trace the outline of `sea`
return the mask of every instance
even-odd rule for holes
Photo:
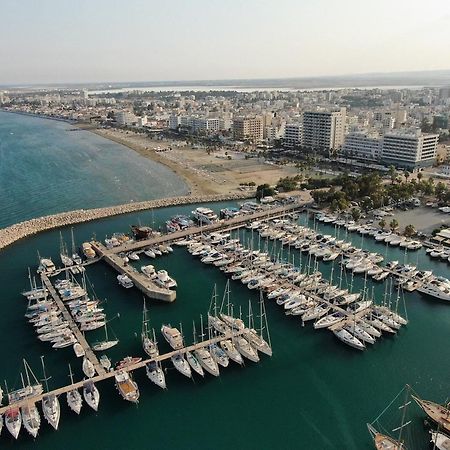
[[[61,417],[58,431],[53,430],[43,419],[39,436],[34,441],[23,429],[15,442],[4,427],[0,439],[0,447],[15,449],[213,449],[266,449],[357,450],[374,448],[366,426],[387,408],[377,424],[389,433],[400,425],[403,410],[387,406],[407,383],[420,397],[443,403],[449,398],[450,388],[449,340],[450,336],[450,304],[414,293],[398,294],[385,283],[373,283],[358,275],[353,278],[337,262],[319,264],[318,268],[325,276],[357,292],[365,287],[378,303],[386,296],[403,311],[405,305],[409,323],[394,336],[384,336],[362,352],[344,345],[328,330],[314,330],[310,322],[303,327],[299,318],[288,317],[274,301],[265,300],[273,357],[262,356],[258,364],[247,361],[243,368],[233,363],[216,378],[208,375],[191,380],[178,373],[169,362],[164,363],[168,389],[164,391],[152,384],[141,369],[133,374],[142,394],[138,406],[122,401],[111,379],[98,383],[101,397],[99,411],[94,413],[85,403],[79,417],[69,410],[64,396],[60,397]],[[82,379],[81,360],[76,358],[71,348],[55,350],[37,340],[31,325],[24,318],[26,303],[20,293],[29,287],[28,267],[34,275],[37,264],[37,252],[59,263],[60,233],[70,247],[71,227],[65,227],[22,240],[0,252],[1,315],[0,378],[4,390],[19,387],[23,357],[27,360],[38,378],[42,378],[41,356],[44,360],[49,389],[69,383],[69,363],[76,381]],[[215,287],[220,305],[228,277],[216,268],[202,263],[184,248],[174,246],[174,252],[151,260],[142,255],[133,265],[153,264],[157,269],[165,269],[178,281],[177,300],[170,304],[147,300],[151,327],[155,328],[161,354],[170,350],[159,331],[162,324],[169,323],[182,329],[187,344],[193,342],[193,322],[200,335],[200,315],[205,318]],[[108,317],[109,335],[117,336],[121,343],[107,352],[113,363],[127,355],[144,357],[140,341],[143,296],[136,288],[125,290],[117,284],[115,272],[102,261],[87,267],[87,284],[91,295],[101,299]],[[66,125],[47,120],[1,114],[0,140],[4,140],[5,120],[16,122],[14,133],[31,128],[30,134],[49,133],[48,146],[61,158],[71,161],[73,149],[63,143],[81,139],[76,148],[101,146],[103,153],[130,152],[115,169],[128,175],[122,183],[136,183],[138,193],[139,180],[129,175],[135,170],[133,152],[85,132],[68,132]],[[166,220],[176,214],[190,214],[195,204],[134,213],[77,225],[72,228],[77,246],[94,236],[101,240],[115,232],[130,232],[130,225],[140,223],[163,229]],[[303,213],[299,222],[384,255],[387,260],[405,261],[448,277],[448,264],[431,260],[423,250],[406,253],[398,248],[387,248],[371,239],[314,221]],[[84,183],[76,183],[61,196],[52,194],[52,202],[43,201],[33,212],[39,215],[79,206],[88,189],[101,189],[87,176]],[[300,252],[263,239],[246,229],[234,234],[246,245],[268,250],[273,255],[307,270],[309,261]],[[428,449],[429,438],[422,411],[412,403],[407,406],[406,417],[412,422],[402,430],[410,449]],[[247,321],[249,301],[258,327],[259,295],[236,281],[230,281],[230,299],[236,311]],[[19,179],[13,163],[6,168],[1,164],[2,190],[7,176],[9,189],[20,194],[20,202],[25,201],[27,194],[21,193],[22,183],[33,186],[33,180],[42,178],[41,165],[31,164]],[[31,217],[28,208],[16,206],[13,196],[1,197],[4,223]],[[56,191],[52,183],[60,183],[61,165],[46,168],[47,195]],[[101,178],[102,189],[111,195],[116,185],[114,175]],[[103,330],[86,333],[89,343],[103,338]],[[236,203],[224,202],[206,205],[217,211]],[[83,173],[82,168],[71,168],[70,172]],[[111,203],[115,198],[107,197],[102,205]],[[163,168],[155,165],[154,170],[167,174]],[[4,217],[14,210],[14,218]],[[142,190],[147,181],[141,178]],[[43,139],[31,136],[29,140]]]

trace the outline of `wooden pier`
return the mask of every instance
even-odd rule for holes
[[[76,389],[80,389],[85,385],[92,382],[96,383],[108,379],[112,378],[120,371],[116,370],[105,371],[102,367],[103,372],[91,378],[61,387],[42,394],[30,397],[6,406],[0,407],[0,416],[12,408],[16,408],[39,402],[47,395],[52,395],[59,396]],[[220,336],[188,346],[178,350],[174,350],[154,358],[149,358],[128,366],[120,370],[130,372],[145,367],[145,365],[153,361],[157,362],[166,360],[177,354],[184,354],[219,342],[227,339],[231,339],[245,333],[246,329],[223,334]]]
[[[77,340],[80,344],[85,352],[86,357],[93,365],[97,374],[102,375],[106,373],[104,368],[101,365],[93,350],[91,348],[85,337],[79,328],[69,311],[64,304],[61,298],[45,273],[42,273],[41,276],[43,283],[47,289],[53,300],[59,309],[62,313],[64,318],[67,322],[71,331],[73,332]]]

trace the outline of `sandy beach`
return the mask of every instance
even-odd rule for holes
[[[295,175],[297,171],[293,166],[287,166],[279,167],[265,163],[256,158],[245,159],[242,154],[230,152],[227,156],[224,152],[212,153],[208,155],[205,149],[196,149],[185,145],[180,147],[178,141],[164,140],[154,140],[146,136],[121,130],[113,129],[94,128],[81,126],[85,129],[118,143],[122,144],[144,156],[167,166],[184,179],[190,187],[191,194],[198,195],[223,194],[241,192],[238,184],[253,181],[256,185],[265,183],[274,184],[282,177]],[[158,147],[163,151],[154,151]]]

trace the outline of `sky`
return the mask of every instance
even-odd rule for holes
[[[450,69],[450,0],[221,0],[0,0],[0,84],[35,83],[150,81],[303,77],[380,72]]]

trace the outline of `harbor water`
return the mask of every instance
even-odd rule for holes
[[[147,380],[144,369],[135,372],[134,377],[141,390],[140,404],[136,406],[122,400],[110,379],[98,384],[101,397],[99,410],[96,414],[85,405],[79,417],[69,410],[64,397],[59,398],[62,407],[59,431],[55,431],[43,421],[38,438],[34,442],[23,429],[17,442],[3,429],[0,445],[5,448],[126,449],[146,448],[199,449],[326,449],[349,450],[372,449],[372,443],[365,425],[381,412],[407,382],[424,398],[440,402],[447,400],[450,390],[448,348],[450,333],[450,305],[415,293],[404,293],[409,324],[392,337],[384,336],[363,352],[347,347],[326,330],[314,330],[311,323],[302,327],[299,318],[285,316],[284,311],[272,301],[267,301],[266,306],[274,355],[270,358],[263,355],[258,365],[247,361],[243,368],[233,364],[222,370],[220,378],[207,376],[190,381],[174,370],[169,361],[164,364],[168,389],[164,392]],[[68,362],[72,367],[76,380],[82,379],[81,361],[75,358],[72,348],[52,350],[48,344],[39,342],[32,328],[23,317],[26,303],[20,292],[28,288],[27,267],[37,268],[37,252],[59,263],[59,230],[53,230],[16,243],[0,253],[0,276],[2,311],[0,322],[2,335],[0,379],[6,379],[9,388],[19,387],[22,358],[26,358],[40,379],[40,355],[45,357],[50,389],[68,383]],[[177,300],[170,304],[147,300],[151,324],[156,330],[161,353],[170,350],[159,332],[162,323],[181,324],[187,343],[192,342],[192,320],[199,331],[200,315],[206,313],[215,283],[221,300],[227,277],[217,268],[204,265],[184,248],[174,247],[174,253],[153,260],[143,257],[133,265],[153,264],[158,269],[165,269],[178,281]],[[120,340],[119,345],[108,351],[108,355],[115,363],[124,356],[144,356],[140,342],[141,320],[143,301],[142,294],[135,289],[126,290],[118,286],[115,272],[102,261],[87,267],[88,287],[103,301],[110,328]],[[100,240],[118,231],[129,232],[131,224],[142,223],[158,228],[174,214],[189,214],[195,204],[130,214],[74,226],[74,235],[78,245],[94,236]],[[388,248],[356,233],[343,234],[340,229],[340,238],[385,255],[387,260],[409,261],[423,269],[430,269],[439,275],[448,276],[448,264],[432,261],[423,250],[407,253],[397,248]],[[429,438],[423,424],[424,413],[411,404],[408,414],[413,422],[409,427],[413,449],[426,449]],[[237,281],[230,281],[231,300],[245,317],[249,298],[257,312],[258,293],[249,290]],[[280,244],[268,242],[271,253],[305,267],[307,259],[297,250],[280,249]],[[321,262],[318,269],[337,283],[341,274],[337,259],[334,264]],[[245,244],[263,248],[267,244],[254,233],[241,230],[238,235]],[[377,302],[383,296],[385,283],[375,284],[373,291]],[[360,291],[365,283],[363,276],[354,276],[353,291]],[[103,330],[86,333],[89,343],[103,337]],[[318,229],[329,235],[337,232],[334,226],[319,224]],[[66,243],[70,245],[70,227],[61,230]],[[233,203],[207,204],[216,211]],[[351,283],[350,277],[342,274],[343,284]],[[107,180],[104,188],[111,191],[113,182]],[[62,197],[53,207],[64,207]],[[306,215],[301,215],[299,222],[306,223]],[[367,282],[368,291],[372,293],[372,283]],[[41,209],[38,214],[54,212]],[[389,423],[391,429],[400,424]]]

